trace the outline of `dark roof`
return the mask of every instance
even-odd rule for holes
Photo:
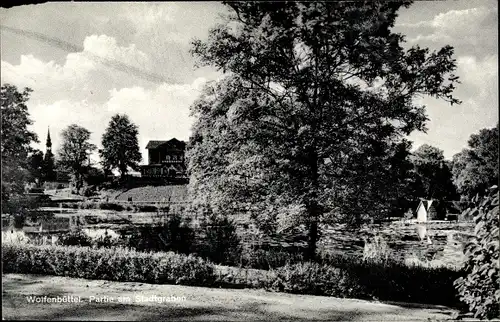
[[[421,199],[419,204],[417,208],[417,211],[419,206],[420,208],[420,202],[422,205],[423,203],[424,209],[428,211],[430,206],[432,202],[432,200],[429,200]]]
[[[156,148],[161,145],[169,141],[160,141],[152,140],[154,141],[149,141],[146,147],[146,149],[152,149]]]
[[[149,141],[146,147],[146,149],[153,149],[157,148],[162,145],[168,143],[176,145],[182,145],[182,147],[185,147],[185,143],[184,141],[180,141],[175,138],[174,138],[170,140],[155,140]]]
[[[435,210],[439,207],[439,202],[438,200],[434,200],[420,199],[420,201],[415,211],[416,213],[421,205],[423,205],[424,209],[427,211],[429,211],[432,206]]]

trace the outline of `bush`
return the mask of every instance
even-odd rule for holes
[[[407,265],[390,259],[384,262],[368,261],[349,256],[333,254],[323,254],[317,260],[317,265],[339,268],[348,273],[347,278],[351,278],[360,287],[353,290],[355,297],[391,301],[402,301],[453,306],[459,306],[459,301],[452,282],[461,275],[458,270],[450,267],[423,267],[416,265]],[[317,294],[330,295],[328,289],[316,289]],[[337,290],[341,294],[349,294],[348,290],[341,292]],[[318,283],[322,283],[322,278],[319,278]]]
[[[194,232],[188,222],[184,222],[179,215],[171,215],[166,223],[162,223],[144,226],[136,227],[124,238],[127,246],[140,251],[173,251],[186,254],[191,252],[194,239]]]
[[[98,204],[100,209],[105,210],[123,211],[124,209],[124,207],[120,204],[105,202],[107,203],[100,203]]]
[[[92,244],[92,239],[86,234],[83,231],[79,230],[74,230],[76,231],[71,231],[60,236],[58,240],[58,244],[60,245],[67,246],[91,246]]]
[[[136,211],[145,212],[154,212],[158,210],[158,208],[156,206],[152,205],[136,205]]]
[[[294,264],[300,262],[304,260],[302,253],[295,252],[291,252],[286,250],[266,249],[260,249],[244,248],[242,252],[240,262],[240,266],[249,268],[258,269],[262,269],[267,270],[287,265],[288,264]]]
[[[96,187],[94,186],[86,186],[82,188],[82,192],[83,196],[87,197],[91,197],[95,195],[96,195]]]
[[[107,228],[102,235],[96,236],[93,238],[89,236],[92,240],[92,246],[100,248],[101,247],[106,247],[111,248],[109,247],[127,246],[123,244],[123,239],[118,238],[120,237],[115,232],[115,235],[108,233],[108,232]]]
[[[347,267],[348,270],[359,278],[361,285],[365,287],[369,296],[380,300],[392,300],[421,303],[436,304],[454,306],[458,306],[458,299],[453,287],[453,282],[459,275],[459,271],[453,268],[447,267],[424,267],[417,265],[408,265],[394,261],[380,262],[365,261],[361,262],[354,262]]]
[[[241,246],[239,236],[237,235],[235,223],[226,216],[218,216],[215,214],[210,212],[205,219],[201,226],[203,237],[203,243],[200,247],[202,256],[222,265],[234,265],[240,261],[241,253]]]
[[[464,248],[467,259],[464,270],[467,276],[458,278],[455,282],[461,300],[469,306],[469,311],[473,313],[475,318],[486,319],[496,318],[500,317],[499,307],[500,303],[500,292],[499,287],[500,283],[499,266],[499,242],[498,237],[499,233],[498,192],[498,186],[493,186],[485,197],[481,198],[477,196],[473,199],[474,206],[465,211],[469,215],[473,216],[475,224],[475,237]]]
[[[79,209],[95,209],[96,207],[96,203],[89,201],[85,201],[83,202],[79,202],[75,204],[77,204]]]
[[[2,243],[2,261],[3,273],[40,274],[92,279],[100,279],[125,282],[129,281],[162,284],[174,284],[208,286],[213,285],[215,280],[214,265],[199,258],[171,253],[151,253],[139,252],[122,248],[106,248],[94,249],[89,247],[37,245],[22,245],[10,243]]]
[[[381,262],[385,262],[389,260],[390,256],[390,250],[388,244],[382,236],[375,236],[372,242],[365,242],[363,254],[363,259],[368,261]]]
[[[339,297],[364,297],[365,293],[356,277],[350,274],[347,270],[317,263],[306,262],[304,263],[298,263],[291,265],[286,265],[273,271],[277,278],[267,287],[272,290],[300,294],[325,295]]]

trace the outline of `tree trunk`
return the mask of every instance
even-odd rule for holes
[[[306,259],[311,261],[315,259],[316,255],[317,244],[318,238],[318,215],[317,207],[314,202],[308,206],[309,228],[308,237],[308,246],[306,254]]]
[[[318,181],[319,176],[318,171],[318,157],[315,151],[309,152],[309,163],[311,183],[310,191],[308,200],[306,204],[307,210],[309,230],[308,235],[308,246],[306,254],[306,259],[313,261],[316,257],[316,252],[318,237],[318,224],[320,213],[318,203]]]
[[[125,178],[127,171],[127,166],[123,164],[120,164],[119,169],[122,182],[123,180],[124,182]]]

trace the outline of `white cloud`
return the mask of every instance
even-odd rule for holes
[[[461,82],[461,87],[474,87],[479,91],[479,95],[483,97],[487,94],[487,90],[493,87],[497,89],[495,82],[498,82],[498,55],[490,55],[479,61],[475,56],[462,56],[457,59],[457,67]]]
[[[205,80],[199,77],[190,84],[177,85],[163,84],[153,89],[148,90],[140,87],[124,88],[118,90],[114,89],[110,91],[111,99],[104,105],[109,114],[124,113],[128,115],[134,123],[139,126],[139,141],[144,160],[147,160],[145,146],[149,140],[157,140],[168,139],[175,137],[181,140],[188,140],[193,119],[190,115],[189,107],[199,95]]]
[[[85,38],[82,51],[68,54],[63,64],[57,64],[53,61],[45,62],[31,55],[23,55],[18,66],[1,61],[2,75],[2,82],[12,83],[20,88],[29,87],[34,90],[28,105],[29,111],[34,122],[33,129],[39,136],[41,142],[35,146],[44,151],[47,129],[50,125],[54,152],[60,147],[60,132],[72,123],[85,127],[92,132],[91,141],[99,147],[101,138],[112,115],[119,113],[128,115],[139,128],[139,139],[144,158],[147,161],[145,146],[150,139],[167,139],[174,137],[185,140],[189,137],[192,120],[190,116],[189,107],[198,95],[205,81],[202,76],[186,84],[171,84],[164,82],[151,83],[133,75],[135,71],[152,69],[151,59],[134,45],[120,46],[115,38],[104,35],[92,35]],[[132,74],[118,73],[113,63],[118,63],[118,68],[127,67],[132,68]]]
[[[481,129],[495,126],[498,120],[498,55],[491,55],[479,60],[473,56],[460,56],[457,60],[457,73],[460,77],[461,84],[457,86],[454,95],[463,101],[461,105],[451,106],[444,102],[429,98],[423,99],[421,103],[426,105],[429,118],[428,126],[429,130],[427,134],[421,133],[413,133],[409,138],[414,141],[415,148],[424,143],[430,144],[444,150],[445,156],[450,159],[455,154],[465,148],[470,135],[477,132]]]
[[[34,90],[33,99],[45,102],[54,100],[54,95],[74,101],[78,101],[86,99],[92,102],[104,101],[108,96],[109,86],[124,87],[136,85],[143,86],[151,86],[151,82],[145,80],[154,66],[145,53],[137,49],[133,43],[128,46],[119,46],[114,38],[104,35],[92,35],[85,38],[83,45],[83,51],[68,54],[63,65],[59,65],[52,61],[45,62],[31,55],[22,55],[19,65],[13,65],[5,61],[1,61],[2,75],[2,82],[9,82],[21,87],[29,86]]]
[[[99,147],[102,135],[108,125],[110,118],[116,114],[127,114],[130,118],[139,128],[139,142],[144,161],[148,160],[145,146],[149,140],[169,139],[173,137],[183,140],[187,140],[190,134],[190,128],[193,120],[190,116],[189,108],[198,95],[206,80],[199,78],[189,84],[178,85],[162,84],[152,89],[147,89],[140,87],[135,87],[116,89],[111,89],[109,100],[101,104],[89,103],[85,100],[79,101],[61,100],[50,103],[34,104],[28,101],[28,106],[31,117],[35,121],[32,128],[40,137],[41,142],[34,147],[44,150],[47,128],[50,127],[54,152],[61,146],[60,132],[71,124],[77,124],[84,127],[92,132],[91,141]],[[93,159],[97,160],[97,154],[94,154]]]
[[[422,21],[415,23],[399,23],[395,27],[419,31],[420,33],[408,38],[409,43],[413,44],[417,43],[422,45],[437,44],[441,46],[445,43],[455,46],[459,44],[469,47],[491,47],[496,46],[497,40],[497,16],[498,12],[496,7],[484,7],[471,8],[462,10],[452,10],[442,13],[437,14],[432,20]]]
[[[148,70],[152,70],[152,64],[145,53],[137,49],[135,44],[131,44],[126,47],[122,46],[118,46],[115,38],[104,35],[93,35],[85,38],[84,43],[84,53],[76,54],[80,56],[85,56],[88,60],[92,60],[93,55],[107,59],[111,61],[117,61],[132,66]],[[89,56],[85,53],[94,54]]]

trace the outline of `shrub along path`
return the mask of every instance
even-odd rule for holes
[[[3,292],[2,315],[4,319],[73,320],[199,320],[232,321],[276,320],[291,321],[297,320],[362,321],[442,320],[451,318],[454,310],[440,306],[420,305],[400,303],[386,304],[376,302],[328,297],[272,293],[259,290],[249,290],[219,289],[173,285],[158,285],[129,282],[114,282],[39,275],[5,274],[2,276]],[[81,303],[28,303],[27,296],[80,296]],[[185,301],[156,303],[148,300],[154,300],[154,296],[159,297],[185,297]],[[118,297],[130,298],[131,302],[126,304],[118,303]],[[101,302],[89,301],[91,296],[108,301]]]

